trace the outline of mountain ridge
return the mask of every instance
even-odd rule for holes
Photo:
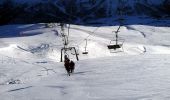
[[[142,16],[147,16],[157,18],[162,18],[165,16],[170,16],[170,9],[169,4],[170,6],[170,0],[119,0],[114,0],[116,1],[108,0],[104,0],[106,1],[100,0],[69,0],[65,1],[59,0],[47,0],[49,1],[41,0],[2,0],[0,4],[0,13],[2,14],[0,17],[0,24],[17,23],[30,23],[45,22],[49,23],[50,22],[66,22],[71,23],[78,22],[78,23],[87,21],[87,20],[91,19],[120,16],[120,15],[127,16],[137,16],[135,15]],[[77,20],[82,20],[80,21]]]

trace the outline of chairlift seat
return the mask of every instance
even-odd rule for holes
[[[118,39],[119,41],[116,45],[115,41],[116,43],[116,40],[111,40],[109,45],[108,46],[107,45],[108,49],[112,49],[116,50],[117,49],[122,48],[124,41],[123,39]]]
[[[115,50],[121,48],[122,45],[118,44],[116,45],[108,45],[108,49],[114,49]]]
[[[88,52],[82,52],[82,54],[88,54]]]

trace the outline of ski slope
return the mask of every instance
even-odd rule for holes
[[[70,76],[67,75],[62,62],[60,62],[60,50],[63,46],[62,40],[60,32],[60,27],[56,25],[54,28],[46,28],[43,23],[38,24],[20,25],[12,25],[0,26],[0,96],[0,100],[81,100],[153,100],[170,100],[170,71],[169,67],[170,53],[170,27],[158,26],[166,21],[163,21],[156,22],[155,26],[151,25],[125,25],[120,28],[119,37],[125,41],[123,45],[123,52],[112,53],[111,51],[107,49],[107,46],[114,37],[114,33],[111,32],[117,30],[119,26],[110,26],[94,27],[86,26],[70,25],[69,46],[75,46],[79,53],[79,57],[80,61],[76,61],[75,56],[69,53],[71,59],[76,62],[76,66],[75,73]],[[87,47],[88,55],[83,55],[85,43],[85,39],[87,39],[88,43]],[[154,22],[151,19],[150,22]]]

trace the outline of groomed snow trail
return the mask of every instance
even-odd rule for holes
[[[60,50],[63,45],[60,32],[60,27],[46,28],[44,24],[32,24],[28,25],[9,25],[0,27],[0,35],[3,35],[0,39],[0,100],[170,100],[170,71],[169,67],[170,53],[170,27],[160,27],[141,25],[134,25],[122,26],[120,30],[119,37],[126,40],[123,46],[125,52],[111,53],[107,48],[107,46],[114,37],[114,33],[111,32],[117,30],[118,26],[100,27],[92,27],[71,25],[69,41],[70,41],[70,46],[75,46],[77,50],[78,48],[80,61],[75,61],[75,56],[70,55],[70,59],[76,62],[76,68],[75,73],[68,77],[62,63],[60,63]],[[88,39],[88,43],[87,47],[88,55],[83,55],[85,43],[84,39]],[[5,34],[10,36],[2,38]]]
[[[76,63],[76,68],[75,73],[70,76],[67,76],[65,70],[61,67],[57,67],[53,69],[58,72],[49,76],[50,77],[43,78],[37,82],[30,82],[26,84],[10,85],[0,85],[1,89],[0,94],[0,98],[3,100],[50,100],[102,100],[146,100],[150,99],[159,100],[169,100],[170,90],[169,91],[170,84],[168,84],[170,81],[170,71],[169,67],[170,65],[169,61],[170,55],[148,55],[146,56],[143,55],[139,56],[133,56],[101,58],[99,59],[87,60],[81,61]]]

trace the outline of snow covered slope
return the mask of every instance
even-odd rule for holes
[[[135,54],[136,55],[146,53],[153,54],[157,53],[160,54],[164,54],[169,53],[169,27],[163,27],[162,28],[162,24],[166,24],[167,22],[167,26],[169,26],[168,20],[164,20],[157,22],[157,20],[151,20],[143,21],[141,18],[141,22],[146,23],[153,23],[158,26],[132,25],[126,25],[121,27],[119,35],[120,41],[124,40],[125,42],[123,46],[124,48],[124,52],[116,53],[110,53],[110,50],[107,49],[107,44],[108,46],[111,40],[115,40],[115,33],[112,33],[112,31],[116,31],[118,28],[118,26],[98,27],[91,27],[71,25],[71,30],[70,28],[71,36],[69,37],[70,45],[70,46],[74,46],[79,50],[81,58],[84,59],[109,56],[120,55],[131,55]],[[1,50],[0,54],[12,57],[11,55],[14,55],[14,58],[23,58],[21,59],[27,58],[31,59],[32,58],[38,58],[42,59],[42,57],[45,58],[54,59],[54,61],[59,61],[60,59],[60,50],[63,46],[60,32],[60,28],[61,27],[57,26],[53,28],[45,28],[45,24],[31,24],[29,25],[12,25],[2,26],[0,27],[1,43]],[[87,48],[89,52],[89,55],[85,55],[87,56],[81,54],[84,50],[85,44],[85,39],[88,39],[88,43]],[[4,53],[4,52],[8,52],[9,53]],[[9,38],[6,37],[11,37]]]
[[[170,84],[168,84],[170,79],[169,59],[170,57],[169,55],[142,55],[138,56],[127,56],[104,58],[91,60],[87,60],[81,61],[76,63],[76,70],[74,74],[70,77],[66,75],[62,65],[57,63],[43,64],[38,64],[40,65],[51,68],[51,64],[57,66],[52,68],[57,71],[54,75],[52,71],[49,71],[49,75],[45,78],[47,74],[41,70],[37,71],[42,73],[24,73],[30,75],[34,75],[31,79],[40,78],[39,82],[31,82],[22,84],[8,85],[0,85],[1,90],[0,91],[0,99],[3,100],[81,100],[124,100],[165,100],[169,100],[170,90],[169,91]],[[31,71],[35,71],[36,65],[35,68]],[[22,63],[18,62],[17,65]]]
[[[169,82],[170,78],[169,59],[170,61],[170,35],[169,20],[139,19],[143,25],[125,25],[120,28],[119,37],[125,41],[123,45],[124,52],[116,52],[108,50],[107,45],[115,38],[115,34],[111,32],[118,30],[118,26],[93,27],[87,26],[70,25],[69,46],[74,46],[78,49],[80,61],[76,61],[75,56],[68,52],[69,56],[76,64],[75,72],[69,77],[67,75],[63,65],[60,61],[60,50],[63,46],[63,43],[60,32],[60,26],[56,26],[52,28],[46,28],[44,23],[37,24],[15,25],[0,26],[0,100],[81,100],[151,100],[169,100],[170,86]],[[83,55],[85,44],[85,39],[87,39],[88,43],[87,47],[88,55]],[[151,25],[144,25],[147,23],[151,23]],[[134,18],[130,21],[134,20]]]

